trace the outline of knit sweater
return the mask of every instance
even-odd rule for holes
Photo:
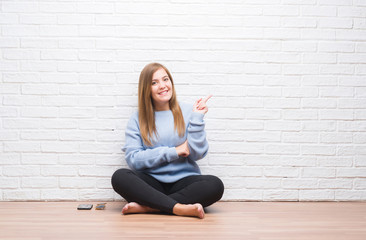
[[[206,139],[204,118],[204,114],[193,112],[193,105],[182,103],[180,104],[185,124],[186,130],[184,136],[180,137],[174,127],[174,118],[171,110],[163,111],[155,111],[155,122],[158,138],[154,141],[152,146],[146,146],[143,142],[140,132],[138,112],[135,112],[131,117],[127,125],[125,133],[125,144],[122,150],[125,152],[125,158],[129,167],[133,170],[147,173],[159,181],[169,183],[177,181],[185,177],[193,175],[200,175],[201,173],[196,161],[203,158],[207,154],[208,148],[208,143]],[[183,144],[187,139],[190,152],[188,157],[179,156],[176,151],[175,147]]]

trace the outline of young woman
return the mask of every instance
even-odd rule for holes
[[[115,191],[123,197],[128,203],[122,209],[122,214],[164,212],[184,216],[193,216],[204,219],[204,208],[221,199],[224,191],[224,185],[220,179],[211,175],[202,175],[196,161],[203,158],[207,154],[208,144],[204,128],[205,124],[203,119],[208,110],[206,103],[211,96],[199,100],[193,105],[178,103],[172,77],[167,68],[158,63],[151,63],[144,67],[140,75],[138,91],[138,111],[130,119],[127,125],[125,135],[125,145],[123,149],[128,166],[132,169],[119,169],[112,175],[112,185]]]

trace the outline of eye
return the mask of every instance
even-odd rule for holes
[[[169,81],[170,79],[169,78],[165,78],[164,81]]]
[[[156,85],[156,81],[154,81],[153,80],[152,85]]]

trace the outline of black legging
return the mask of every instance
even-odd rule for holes
[[[195,175],[186,177],[173,183],[163,183],[159,181],[147,174],[139,172],[135,172],[128,169],[119,169],[112,175],[112,185],[114,190],[124,198],[127,202],[136,202],[141,205],[147,206],[151,208],[160,210],[164,212],[171,213],[173,212],[173,208],[177,203],[184,204],[190,204],[199,203],[204,207],[206,207],[221,199],[224,191],[224,185],[220,179],[211,175]]]

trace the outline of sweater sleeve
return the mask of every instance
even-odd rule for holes
[[[125,133],[125,144],[122,150],[125,152],[125,156],[128,166],[132,169],[138,171],[153,168],[165,163],[171,162],[179,158],[177,153],[175,147],[166,147],[164,146],[152,148],[147,148],[143,145],[143,141],[141,137],[137,118],[131,118],[127,125]]]
[[[190,159],[196,161],[201,159],[206,156],[209,147],[208,142],[206,138],[206,133],[204,129],[205,125],[205,123],[203,119],[204,115],[200,113],[192,112],[189,122],[188,128],[187,131],[187,135],[188,143],[190,151],[190,155],[187,157]]]

